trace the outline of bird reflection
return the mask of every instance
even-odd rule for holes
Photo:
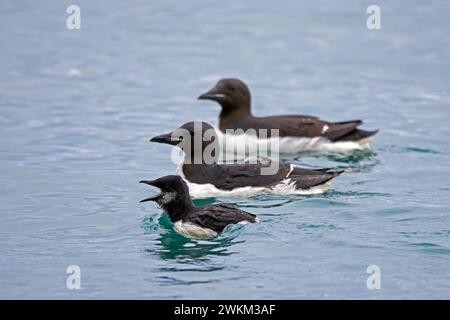
[[[308,157],[312,157],[321,159],[327,162],[334,162],[335,164],[320,163],[322,167],[328,167],[339,170],[343,170],[348,173],[351,172],[370,172],[375,166],[379,164],[379,161],[376,157],[376,153],[372,151],[368,150],[356,150],[351,153],[347,154],[331,153],[319,155],[312,152],[303,152],[300,156],[298,155],[288,160],[292,161],[296,161],[301,165],[305,167],[309,167],[308,163],[309,161]]]
[[[325,153],[316,151],[304,151],[299,153],[293,154],[279,154],[279,157],[284,160],[298,160],[303,159],[308,157],[315,158],[321,158],[332,161],[347,163],[358,163],[358,162],[372,159],[377,154],[371,150],[354,150],[354,151],[347,153],[329,152]]]
[[[173,229],[173,225],[165,213],[158,218],[154,215],[146,217],[142,224],[143,231],[150,233],[154,233],[156,228],[159,232],[158,243],[156,248],[148,249],[144,249],[145,252],[153,254],[157,253],[163,260],[180,259],[196,259],[205,258],[209,256],[226,256],[232,254],[228,249],[231,245],[241,242],[233,241],[240,231],[243,226],[235,225],[227,227],[219,236],[212,239],[204,240],[200,240],[188,238],[180,234]],[[201,200],[195,200],[196,206],[200,203],[204,204],[211,199],[203,199]],[[157,228],[154,227],[157,223]]]

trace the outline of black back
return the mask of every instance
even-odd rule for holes
[[[212,205],[208,205],[203,207],[197,207],[193,210],[182,220],[185,222],[190,222],[195,224],[204,228],[208,228],[217,232],[221,232],[228,225],[232,224],[236,224],[244,221],[252,223],[256,222],[256,215],[247,212],[224,204],[216,204]]]

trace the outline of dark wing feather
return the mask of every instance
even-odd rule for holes
[[[351,121],[335,123],[328,123],[328,129],[324,132],[323,136],[327,137],[328,139],[332,141],[336,141],[343,137],[343,136],[347,135],[355,130],[358,126],[362,124],[362,120],[354,120],[356,121]]]
[[[325,123],[316,117],[308,116],[270,116],[268,117],[255,118],[256,127],[259,129],[278,129],[281,137],[287,136],[310,137],[319,136],[323,127]]]
[[[378,131],[366,131],[356,128],[364,123],[360,120],[355,120],[340,122],[332,122],[324,121],[316,117],[300,115],[282,115],[280,116],[258,117],[253,117],[237,119],[232,123],[221,126],[222,131],[229,128],[240,128],[245,130],[252,129],[256,129],[259,136],[259,129],[279,129],[279,137],[305,137],[309,138],[318,137],[324,137],[334,142],[341,141],[357,141],[375,134]],[[268,137],[272,133],[268,131]]]
[[[247,221],[252,223],[256,222],[256,215],[247,212],[227,205],[221,204],[215,204],[202,207],[197,207],[195,212],[189,216],[189,220],[195,224],[200,226],[204,228],[208,228],[213,230],[217,232],[221,232],[228,225],[232,224],[236,224],[243,221]]]
[[[262,169],[266,165],[259,162],[254,164],[249,163],[239,164],[229,164],[217,165],[214,176],[213,174],[214,180],[210,182],[220,189],[225,190],[230,190],[241,187],[269,187],[280,182],[284,179],[288,172],[285,165],[280,164],[278,171],[272,175],[261,175]]]
[[[266,160],[264,163],[260,162],[253,164],[248,163],[242,164],[229,164],[210,166],[207,173],[202,176],[202,180],[196,181],[195,177],[187,177],[189,181],[197,183],[210,183],[222,190],[231,190],[242,187],[263,187],[270,188],[280,183],[288,177],[295,182],[297,187],[303,189],[307,189],[321,184],[330,180],[340,174],[335,172],[325,172],[321,170],[304,169],[295,167],[291,171],[291,165],[284,163],[278,163],[278,170],[275,174],[269,175],[261,175],[262,168],[269,165]]]
[[[296,186],[301,189],[306,189],[323,184],[340,175],[344,171],[327,171],[330,169],[322,169],[312,170],[299,168],[295,168],[289,176],[293,180],[296,182]]]

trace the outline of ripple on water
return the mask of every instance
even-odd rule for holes
[[[383,197],[390,197],[391,193],[369,192],[362,192],[348,191],[344,192],[331,189],[322,194],[312,195],[288,195],[284,196],[276,195],[261,195],[243,200],[235,200],[229,203],[245,208],[266,208],[287,207],[294,203],[300,202],[304,203],[330,204],[330,203],[343,206],[352,206],[353,204],[343,201],[337,199],[342,198],[360,198]]]
[[[344,229],[339,227],[334,224],[326,223],[321,224],[307,223],[299,223],[301,224],[297,224],[297,228],[300,229],[325,229],[329,230]]]
[[[384,146],[379,148],[380,151],[384,151],[390,153],[414,153],[433,154],[439,154],[441,153],[437,151],[429,148],[419,147],[403,147],[395,145],[387,145],[389,146]]]
[[[319,158],[326,159],[332,161],[346,163],[358,163],[369,160],[373,160],[377,154],[371,150],[356,150],[349,153],[341,154],[343,153],[333,153],[331,152],[327,153],[323,153],[308,151],[302,152],[290,157],[286,155],[280,154],[280,157],[286,160],[293,160],[304,161],[302,160],[309,157],[314,158]]]
[[[309,198],[301,200],[301,203],[302,207],[312,207],[316,208],[327,207],[351,207],[356,206],[352,203],[334,199],[327,197],[318,197],[316,198]]]
[[[369,154],[365,154],[358,157],[358,154],[350,154],[345,156],[339,155],[323,155],[311,156],[313,155],[297,157],[290,160],[294,163],[294,164],[301,167],[314,169],[319,168],[328,168],[333,169],[342,170],[346,172],[370,172],[375,166],[379,165],[380,161],[373,152]],[[314,165],[310,164],[314,163]]]
[[[429,254],[443,254],[447,255],[450,254],[450,248],[440,245],[434,243],[426,242],[416,242],[418,243],[413,243],[407,244],[411,247],[412,247],[416,248],[419,252]]]
[[[397,206],[395,207],[384,208],[382,209],[376,210],[372,213],[375,215],[380,216],[390,216],[401,215],[409,213],[411,213],[414,211],[413,208],[408,207]]]
[[[372,192],[368,192],[342,191],[331,190],[323,195],[319,195],[319,197],[329,198],[331,197],[335,198],[336,197],[341,197],[358,198],[362,198],[383,197],[389,197],[392,195],[389,193]]]

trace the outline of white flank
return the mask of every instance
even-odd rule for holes
[[[305,195],[320,194],[325,192],[331,187],[331,182],[329,181],[323,184],[307,189],[297,189],[294,181],[289,178],[284,179],[278,184],[271,188],[263,187],[241,187],[228,191],[219,189],[212,184],[198,184],[189,182],[185,177],[182,171],[183,160],[177,168],[177,174],[183,178],[188,185],[190,194],[192,198],[222,197],[232,197],[245,198],[263,194],[286,195]]]
[[[325,192],[331,187],[329,182],[307,189],[297,189],[294,182],[291,182],[291,179],[286,179],[272,188],[260,187],[243,187],[234,189],[229,191],[221,190],[210,184],[199,184],[191,183],[186,180],[190,191],[191,197],[196,198],[219,197],[232,197],[245,198],[263,194],[286,195],[306,195],[319,194]]]
[[[225,134],[216,128],[215,128],[222,146],[225,144],[226,149],[222,157],[226,159],[232,159],[234,154],[251,153],[246,156],[254,156],[255,150],[266,150],[272,144],[279,143],[279,153],[289,154],[298,153],[304,151],[312,151],[324,153],[336,153],[347,154],[357,150],[370,150],[372,141],[371,137],[356,141],[332,142],[325,138],[321,137],[308,138],[296,137],[288,137],[264,139],[259,139],[255,136],[246,134]]]
[[[203,228],[199,226],[195,225],[191,223],[183,223],[181,220],[174,223],[174,229],[179,233],[183,235],[191,238],[200,239],[206,239],[211,238],[217,236],[217,232],[211,229],[207,228]]]

